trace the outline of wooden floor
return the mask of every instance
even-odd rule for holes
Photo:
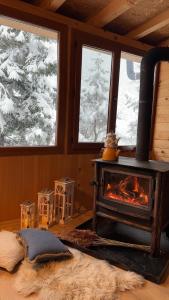
[[[120,300],[169,300],[169,275],[166,280],[163,284],[159,285],[146,281],[145,286],[142,288],[133,290],[133,291],[121,293],[120,296]],[[22,297],[17,295],[12,286],[13,275],[10,274],[1,270],[0,271],[0,300],[21,300],[26,299]],[[87,212],[82,215],[73,218],[71,222],[65,225],[57,225],[52,227],[50,230],[58,234],[64,232],[64,233],[68,232],[74,228],[78,225],[91,218],[91,212]],[[18,220],[13,220],[11,221],[7,221],[0,224],[0,230],[4,229],[13,231],[17,231],[20,225]],[[25,298],[28,300],[33,300],[38,299],[36,296]]]

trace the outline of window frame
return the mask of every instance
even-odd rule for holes
[[[96,36],[92,34],[84,33],[77,30],[73,30],[72,34],[71,55],[70,85],[69,112],[68,125],[69,123],[69,134],[67,143],[67,153],[98,153],[99,151],[104,145],[103,143],[96,143],[80,142],[78,141],[79,127],[80,101],[81,80],[82,60],[82,50],[83,46],[85,46],[112,52],[112,68],[110,89],[108,109],[107,130],[108,132],[112,130],[115,131],[116,121],[117,106],[118,96],[119,76],[120,72],[120,64],[121,52],[127,52],[136,55],[143,56],[145,53],[145,51],[122,45],[118,43]],[[120,146],[120,149],[125,151],[128,150],[134,150],[135,146]],[[104,45],[103,47],[100,45]]]
[[[121,145],[123,146],[119,146],[119,149],[123,151],[129,151],[134,153],[136,149],[136,145]],[[120,58],[121,60],[121,56],[122,52],[126,52],[124,53],[128,54],[126,53],[131,54],[138,56],[143,56],[145,52],[144,52],[141,54],[138,53],[141,52],[137,50],[139,49],[137,49],[133,51],[129,50],[131,51],[122,50],[125,48],[121,48],[120,53]],[[120,65],[119,68],[118,79],[120,78]],[[117,105],[118,103],[118,96],[117,98]],[[117,106],[116,108],[116,114],[117,112]],[[118,84],[118,89],[119,87],[119,82]],[[115,122],[116,124],[116,119]],[[119,63],[120,64],[120,60]],[[117,118],[117,115],[116,116]]]
[[[50,20],[44,25],[44,19],[39,16],[32,16],[31,23],[28,14],[23,13],[22,15],[18,15],[16,10],[11,15],[11,23],[19,22],[23,23],[24,28],[24,23],[29,24],[38,28],[38,26],[46,30],[52,30],[57,31],[59,35],[58,56],[58,88],[56,100],[57,102],[56,137],[56,145],[42,146],[14,146],[8,147],[4,146],[4,147],[0,146],[0,156],[19,155],[26,155],[43,154],[41,155],[50,154],[64,153],[65,129],[66,115],[65,111],[67,94],[66,89],[68,77],[67,76],[67,58],[68,36],[68,31],[67,26],[61,24]],[[8,17],[3,17],[8,19]],[[5,26],[10,26],[9,24]]]

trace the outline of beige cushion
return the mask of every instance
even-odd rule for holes
[[[24,249],[17,239],[17,235],[15,233],[8,231],[0,231],[0,267],[3,268],[4,268],[9,271],[12,271],[18,262],[22,260],[24,256]]]

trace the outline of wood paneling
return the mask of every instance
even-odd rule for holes
[[[151,19],[150,19],[139,26],[133,30],[128,33],[127,36],[131,38],[138,39],[139,39],[150,34],[151,33],[158,30],[163,27],[164,27],[169,24],[169,9],[166,10],[160,14],[157,15]]]
[[[58,154],[45,154],[37,155],[37,154],[26,156],[25,153],[19,156],[0,156],[0,221],[15,219],[20,217],[20,203],[26,200],[37,201],[37,192],[46,187],[52,188],[54,179],[58,179],[61,177],[70,177],[76,181],[75,204],[75,210],[78,210],[83,207],[88,209],[92,207],[92,189],[89,182],[93,179],[93,169],[91,163],[91,159],[96,157],[96,154],[78,154],[74,155]],[[96,38],[101,37],[106,39],[110,42],[120,43],[122,45],[126,47],[135,47],[142,51],[143,50],[148,50],[150,47],[136,41],[132,41],[127,38],[112,34],[83,23],[76,21],[48,11],[44,12],[42,8],[32,6],[21,1],[13,0],[14,1],[4,0],[0,0],[0,8],[1,14],[16,19],[24,20],[25,22],[29,22],[55,30],[64,30],[68,29],[68,39],[69,43],[66,49],[65,57],[67,57],[68,63],[66,66],[66,73],[70,78],[70,56],[71,30],[74,28],[78,28],[84,32],[89,32],[96,35]],[[72,99],[69,92],[69,82],[65,81],[66,76],[60,81],[64,82],[64,87],[62,91],[67,93],[67,102],[69,103],[70,109]],[[66,127],[67,137],[61,136],[62,140],[66,143],[66,140],[70,134],[70,129],[67,121]],[[62,101],[63,112],[62,116],[67,115],[66,108]]]
[[[0,157],[0,222],[20,218],[20,203],[26,200],[37,201],[37,193],[44,188],[54,188],[54,180],[65,177],[69,177],[75,180],[75,194],[74,211],[77,212],[86,209],[92,209],[93,205],[93,189],[90,183],[93,179],[94,173],[92,159],[96,158],[96,154],[87,154],[63,155],[58,154],[54,155],[46,155],[18,156]],[[120,155],[130,155],[127,153],[123,153]]]
[[[154,148],[158,148],[162,150],[165,149],[169,149],[169,140],[161,140],[155,139],[154,142]]]
[[[159,83],[158,87],[157,102],[155,121],[154,135],[153,144],[152,158],[158,160],[169,161],[169,87],[168,89],[169,83],[169,62],[162,62],[160,68]]]
[[[46,10],[44,15],[44,8],[36,7],[27,3],[21,1],[15,0],[0,0],[0,7],[1,15],[22,20],[28,22],[36,24],[38,22],[43,26],[49,27],[49,24],[53,24],[53,28],[54,30],[54,25],[59,23],[63,26],[64,25],[68,26],[69,28],[76,29],[105,38],[120,44],[125,45],[129,45],[131,47],[145,51],[153,47],[130,39],[126,37],[120,36],[120,35],[105,31],[88,24],[74,20],[56,13],[51,12]]]
[[[154,139],[169,139],[169,125],[168,121],[166,124],[165,122],[163,123],[159,122],[156,120],[154,135]]]
[[[50,226],[50,231],[51,231],[57,234],[64,233],[64,234],[67,233],[72,230],[77,226],[85,222],[90,219],[93,215],[92,211],[90,210],[89,210],[85,212],[85,213],[74,216],[73,217],[70,222],[69,222],[65,224],[57,224],[51,227]],[[20,229],[20,219],[14,219],[16,220],[12,220],[0,222],[0,230],[17,231]],[[4,299],[2,300],[6,300],[8,299]]]
[[[169,150],[167,149],[154,148],[154,152],[156,156],[156,159],[159,160],[169,161]]]
[[[0,221],[3,221],[12,219],[16,219],[20,217],[20,203],[26,200],[37,201],[37,192],[46,187],[53,188],[53,181],[62,177],[70,177],[76,181],[75,204],[75,210],[79,210],[81,207],[92,208],[92,190],[89,182],[93,179],[93,169],[91,161],[95,156],[93,155],[42,155],[40,156],[28,156],[6,157],[0,157]]]
[[[168,19],[167,11],[169,8],[169,0],[117,0],[93,0],[95,1],[88,0],[21,0],[23,1],[35,4],[40,2],[42,7],[49,9],[55,9],[55,5],[59,5],[64,1],[64,3],[56,10],[60,14],[72,18],[76,20],[84,21],[89,20],[90,24],[101,27],[106,24],[106,30],[108,30],[123,35],[133,31],[136,35],[141,33],[140,37],[147,35],[143,38],[141,40],[149,44],[156,45],[161,41],[168,38],[169,32]]]
[[[165,11],[169,8],[169,2],[166,0],[159,0],[161,1],[153,0],[143,0],[138,2],[138,4],[134,6],[129,10],[124,13],[112,22],[106,26],[106,30],[107,29],[122,35],[126,34],[137,28],[151,19]],[[149,36],[147,36],[147,43],[151,42],[153,41],[155,45],[159,44],[153,36],[152,41],[149,38]],[[161,28],[159,31],[159,34],[158,41],[160,37]]]
[[[117,0],[112,0],[111,2],[100,11],[93,16],[92,16],[86,21],[90,24],[97,27],[102,27],[109,23],[116,18],[121,15],[135,5],[137,1],[126,0],[122,0],[116,1]]]
[[[166,105],[164,101],[164,104],[162,106],[158,105],[157,108],[156,119],[156,123],[168,123],[169,117],[168,113],[169,107],[169,101],[167,100],[168,101],[164,100],[167,102]],[[162,102],[161,100],[160,102]]]
[[[45,9],[51,10],[52,11],[56,11],[59,7],[63,5],[63,3],[67,0],[38,0],[34,2],[36,3],[35,4]]]

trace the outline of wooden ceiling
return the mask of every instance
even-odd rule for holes
[[[97,27],[105,29],[105,30],[129,37],[132,39],[138,40],[151,45],[157,45],[169,38],[169,0],[20,0],[34,5],[39,6],[45,10],[49,10],[74,19],[79,20]]]

